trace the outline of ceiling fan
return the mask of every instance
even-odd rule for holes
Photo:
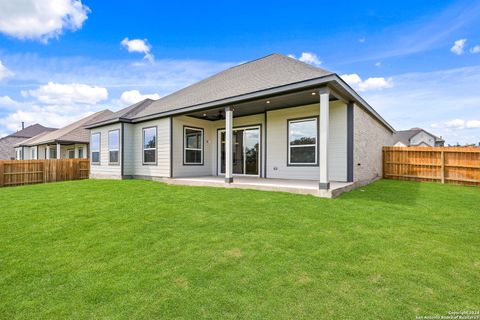
[[[219,110],[217,115],[209,116],[208,117],[205,113],[204,115],[204,119],[205,118],[209,120],[220,120],[225,119],[225,117],[222,110]]]

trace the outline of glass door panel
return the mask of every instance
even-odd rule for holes
[[[226,135],[225,131],[223,131],[221,132],[220,143],[220,173],[223,174],[225,173],[225,165],[226,161],[225,154],[225,135]]]
[[[245,130],[244,136],[245,152],[245,173],[252,175],[258,175],[259,173],[258,168],[259,170],[259,155],[258,157],[259,151],[260,134],[258,128],[253,129],[249,129]]]
[[[244,147],[243,130],[234,130],[233,133],[233,166],[232,168],[233,174],[244,174]]]
[[[249,129],[233,129],[233,156],[232,160],[233,164],[232,170],[233,174],[242,175],[246,174],[251,175],[259,175],[259,164],[260,132],[259,128],[253,128]],[[220,173],[225,174],[225,131],[220,131],[219,147],[220,157]]]

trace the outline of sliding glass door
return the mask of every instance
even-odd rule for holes
[[[247,128],[239,128],[233,130],[233,169],[232,167],[233,174],[240,175],[259,175],[259,167],[260,163],[259,159],[260,147],[260,127],[249,127]],[[219,136],[219,167],[220,171],[219,174],[225,174],[225,131],[221,130]]]

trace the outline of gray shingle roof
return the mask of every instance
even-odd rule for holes
[[[273,54],[265,57],[235,66],[189,86],[157,100],[141,111],[136,114],[134,118],[141,117],[205,103],[268,89],[316,78],[328,75],[333,73],[324,69],[318,68],[289,57],[279,54]]]
[[[95,122],[100,122],[111,116],[113,112],[109,110],[103,110],[75,122],[57,130],[51,132],[40,134],[30,139],[23,141],[20,145],[27,146],[31,146],[38,145],[55,142],[88,143],[90,138],[89,130],[83,127]]]
[[[312,66],[281,54],[272,54],[265,57],[235,66],[157,100],[146,100],[116,112],[112,118],[104,121],[91,124],[89,128],[97,127],[120,121],[129,122],[139,122],[169,115],[179,114],[199,108],[206,108],[223,105],[227,103],[238,103],[245,99],[272,93],[276,91],[299,89],[306,86],[331,85],[335,90],[339,90],[344,94],[346,99],[358,102],[361,107],[371,114],[383,125],[391,131],[395,131],[375,110],[337,75],[330,71]]]
[[[11,134],[8,137],[31,138],[43,132],[58,130],[55,128],[51,128],[45,127],[37,123],[38,124],[31,125],[25,128],[24,129]]]
[[[131,120],[150,115],[223,99],[303,81],[333,74],[332,72],[306,64],[295,59],[279,54],[272,54],[265,57],[235,66],[157,100],[146,99],[114,113],[111,118],[104,120],[108,121],[124,119]]]
[[[29,126],[22,130],[16,132],[7,136],[0,138],[0,160],[7,160],[11,159],[15,157],[15,151],[14,149],[16,145],[21,143],[27,139],[35,136],[39,134],[50,132],[56,130],[55,128],[51,128],[45,127],[39,124],[35,124],[30,126]]]
[[[132,105],[115,112],[108,116],[107,116],[101,120],[94,121],[97,122],[101,122],[105,121],[118,120],[121,118],[125,119],[129,119],[133,118],[136,114],[143,110],[155,100],[148,99],[148,98],[143,100]]]

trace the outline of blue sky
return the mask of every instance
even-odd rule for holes
[[[333,71],[344,77],[378,111],[398,130],[418,126],[445,137],[449,144],[480,142],[480,1],[405,1],[394,3],[383,1],[356,2],[336,1],[269,2],[243,1],[238,3],[205,1],[189,3],[181,1],[167,3],[138,0],[134,2],[118,1],[28,0],[17,1],[0,0],[0,137],[19,128],[21,122],[61,126],[89,113],[106,108],[116,110],[147,96],[155,98],[169,93],[233,65],[275,52],[285,54]]]

